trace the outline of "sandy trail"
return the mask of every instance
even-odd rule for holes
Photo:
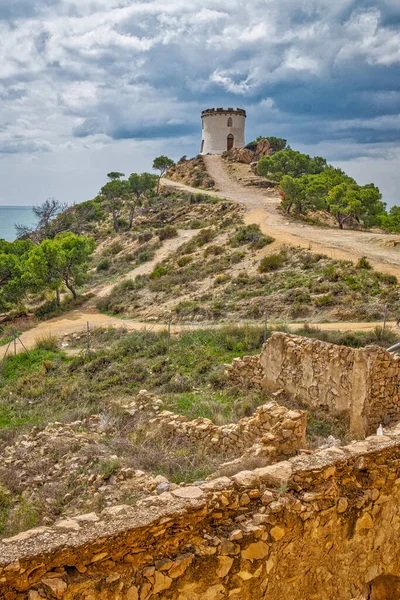
[[[196,230],[178,230],[178,236],[170,239],[167,239],[155,254],[153,259],[138,266],[110,283],[101,285],[91,289],[90,292],[95,294],[96,298],[94,300],[95,302],[97,298],[108,296],[113,288],[120,283],[126,280],[131,279],[139,275],[151,273],[157,264],[169,256],[169,254],[176,251],[182,244],[188,241],[199,232]]]
[[[303,247],[316,252],[321,252],[335,259],[356,260],[365,255],[374,267],[386,273],[395,275],[400,279],[400,247],[390,247],[391,243],[400,241],[399,236],[391,234],[345,230],[318,227],[287,220],[278,210],[280,199],[271,191],[244,186],[228,173],[220,156],[214,155],[204,156],[208,172],[215,181],[218,191],[206,192],[211,195],[225,198],[239,203],[245,206],[245,223],[257,223],[263,232],[274,237],[278,243],[285,243]],[[170,186],[195,193],[199,193],[198,189],[163,179],[163,185]]]
[[[263,232],[276,238],[277,243],[288,243],[324,253],[334,258],[353,260],[365,255],[373,265],[384,272],[396,275],[400,280],[400,249],[386,247],[382,245],[392,240],[399,241],[399,237],[368,232],[346,231],[313,227],[294,222],[288,223],[278,210],[279,198],[269,191],[244,186],[230,176],[224,166],[220,156],[205,156],[207,169],[216,182],[219,191],[204,191],[165,179],[162,180],[163,185],[191,193],[203,193],[229,199],[245,206],[245,223],[258,223]],[[153,260],[143,264],[114,281],[93,289],[95,296],[83,306],[64,315],[41,323],[37,327],[21,334],[21,340],[27,349],[33,348],[39,338],[51,335],[61,338],[66,334],[84,332],[89,321],[91,328],[102,327],[125,327],[131,330],[146,330],[161,331],[167,328],[166,323],[153,323],[113,317],[99,313],[95,306],[97,298],[107,296],[116,284],[140,274],[150,273],[156,264],[198,232],[195,230],[179,231],[178,237],[167,240],[157,252]],[[380,323],[343,322],[315,324],[321,330],[361,331],[373,331]],[[171,331],[175,333],[198,328],[218,328],[226,323],[192,323],[183,325],[172,325]],[[2,346],[0,350],[0,359],[4,356],[7,346]],[[303,324],[288,324],[294,330]],[[22,351],[22,347],[18,342],[16,352]],[[395,323],[388,323],[388,327],[393,327]]]
[[[96,305],[98,298],[107,296],[117,284],[141,274],[150,274],[157,264],[199,232],[195,230],[179,230],[177,237],[166,240],[156,253],[152,260],[142,264],[112,282],[97,286],[89,291],[95,295],[82,306],[63,315],[40,323],[35,327],[23,333],[20,337],[22,344],[18,341],[17,346],[17,352],[22,351],[24,345],[28,350],[34,347],[38,339],[51,335],[61,338],[65,334],[82,332],[89,322],[91,327],[119,327],[124,326],[134,329],[150,328],[163,330],[164,325],[159,326],[148,323],[137,323],[132,320],[129,324],[121,319],[102,314],[97,310]],[[4,357],[8,347],[3,345],[0,349],[0,359]],[[14,348],[10,347],[9,352],[13,352]]]
[[[26,349],[32,349],[40,338],[50,335],[56,336],[60,340],[65,334],[80,333],[85,333],[88,321],[91,330],[101,327],[125,328],[134,331],[166,331],[169,326],[165,323],[157,323],[138,321],[131,319],[123,319],[102,314],[94,308],[86,310],[76,310],[59,317],[41,323],[35,328],[25,332],[21,335],[21,339]],[[336,330],[343,331],[372,331],[382,323],[374,322],[343,322],[341,323],[307,323],[312,327],[328,331]],[[262,325],[253,321],[237,321],[233,323],[219,322],[215,323],[205,322],[181,324],[171,324],[171,330],[173,334],[200,329],[214,329],[221,328],[227,325]],[[284,323],[294,331],[303,327],[304,323]],[[0,359],[4,357],[7,347],[3,345],[0,349]],[[22,352],[24,347],[17,341],[17,353]],[[278,327],[279,323],[269,322],[268,327]],[[395,327],[395,322],[387,322],[387,328]],[[12,345],[8,352],[13,354],[14,350]]]

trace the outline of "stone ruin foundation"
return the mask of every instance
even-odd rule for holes
[[[332,344],[318,340],[278,332],[273,334],[263,348],[261,355],[234,359],[232,365],[227,366],[227,374],[232,381],[240,385],[251,382],[255,385],[274,392],[281,390],[309,407],[323,407],[333,414],[345,413],[349,416],[351,433],[359,438],[377,431],[379,424],[386,425],[400,421],[400,357],[394,356],[378,346],[369,346],[360,349],[356,349]]]
[[[162,410],[162,401],[144,391],[125,409],[147,425],[150,432],[202,447],[207,454],[228,458],[224,475],[191,485],[170,486],[168,491],[139,500],[135,506],[122,505],[64,519],[49,527],[39,527],[0,541],[0,598],[6,600],[278,600],[395,600],[400,594],[400,423],[383,435],[374,435],[348,445],[304,452],[306,419],[304,411],[292,411],[272,401],[258,408],[254,415],[229,426],[217,426],[207,419],[189,420]],[[226,371],[231,380],[291,394],[309,406],[322,406],[333,412],[348,412],[353,433],[361,436],[377,427],[377,423],[397,420],[398,360],[375,346],[357,350],[279,333],[273,335],[259,356],[235,359]],[[248,467],[255,455],[261,460],[259,468]]]
[[[5,600],[35,600],[60,598],[64,600],[280,600],[285,597],[294,600],[394,600],[400,579],[400,428],[394,428],[389,435],[371,437],[344,447],[324,449],[307,456],[297,456],[276,464],[211,480],[200,485],[183,485],[172,491],[143,499],[135,507],[119,506],[65,520],[52,527],[39,527],[0,542],[0,597]]]

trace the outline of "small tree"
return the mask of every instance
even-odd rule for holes
[[[10,304],[17,304],[22,298],[26,289],[22,284],[22,279],[24,270],[21,259],[17,255],[0,253],[0,310],[6,310]]]
[[[119,231],[119,223],[120,211],[123,205],[123,201],[129,196],[130,190],[128,181],[114,178],[102,187],[100,193],[104,198],[106,202],[106,206],[112,215],[115,233]]]
[[[145,197],[157,187],[157,176],[149,173],[141,173],[143,174],[132,173],[129,177],[128,181],[134,198],[130,203],[129,224],[129,229],[132,229],[134,214],[137,207],[141,206]]]
[[[93,238],[82,236],[78,236],[72,233],[59,234],[53,241],[57,246],[60,256],[59,260],[60,272],[63,282],[72,294],[74,299],[77,299],[76,286],[82,284],[87,273],[88,260],[95,248],[95,242]]]
[[[265,156],[260,159],[257,169],[259,174],[265,177],[270,177],[275,180],[280,181],[285,174],[295,178],[310,174],[316,174],[322,172],[327,166],[326,160],[321,157],[317,157],[311,158],[310,156],[291,149],[277,152],[271,156]]]
[[[111,172],[107,174],[107,177],[112,181],[118,180],[125,176],[125,174],[120,172]]]
[[[28,270],[26,264],[26,258],[33,246],[32,242],[25,240],[18,240],[14,242],[7,242],[4,240],[0,240],[0,310],[7,310],[12,305],[18,304],[23,298],[27,291],[29,283],[27,276]]]
[[[392,232],[400,233],[400,207],[396,205],[391,207],[388,214],[384,213],[381,218],[381,223],[382,227]]]
[[[20,224],[16,224],[15,227],[18,238],[29,236],[33,238],[37,242],[54,236],[58,232],[53,230],[52,224],[56,216],[66,210],[68,205],[53,198],[49,198],[41,204],[33,206],[32,210],[37,220],[37,224],[32,228]]]
[[[373,184],[368,184],[364,186],[360,186],[356,184],[343,183],[332,188],[327,195],[327,201],[330,211],[335,217],[341,230],[346,222],[353,220],[363,223],[364,226],[370,227],[379,223],[385,211],[385,205],[381,200],[381,194],[378,188]]]
[[[294,178],[286,174],[282,179],[280,183],[282,200],[281,205],[289,215],[293,206],[296,213],[303,214],[306,210],[306,183],[303,178]]]
[[[157,194],[159,193],[160,181],[166,172],[168,168],[170,168],[175,164],[174,161],[166,156],[162,155],[154,159],[153,165],[153,169],[159,171],[157,189]]]
[[[41,244],[34,247],[30,253],[26,263],[27,268],[26,275],[30,292],[38,292],[45,288],[56,292],[57,305],[60,306],[60,289],[62,282],[62,274],[63,260],[58,243],[54,239],[50,240],[43,240]]]

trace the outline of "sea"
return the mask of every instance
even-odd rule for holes
[[[12,241],[16,239],[15,224],[20,224],[28,226],[32,226],[36,223],[36,219],[33,213],[31,206],[0,206],[0,239],[4,239],[8,241]]]

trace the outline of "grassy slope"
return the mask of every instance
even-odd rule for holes
[[[93,332],[94,355],[87,359],[80,355],[72,357],[51,346],[46,349],[38,348],[26,354],[8,357],[2,364],[0,375],[0,409],[1,421],[0,438],[6,442],[22,429],[36,425],[43,427],[50,421],[69,421],[105,411],[118,400],[129,400],[143,387],[159,395],[167,408],[192,418],[199,416],[208,417],[219,423],[231,422],[251,413],[263,398],[227,386],[223,374],[223,365],[239,355],[259,353],[263,339],[263,329],[255,326],[228,326],[215,330],[196,330],[171,337],[169,351],[166,332],[128,332],[123,329],[98,329]],[[379,342],[379,331],[371,333],[343,333],[322,331],[306,327],[300,334],[353,346]],[[70,346],[84,349],[85,341],[71,339]],[[384,345],[391,342],[393,333],[387,332]]]

